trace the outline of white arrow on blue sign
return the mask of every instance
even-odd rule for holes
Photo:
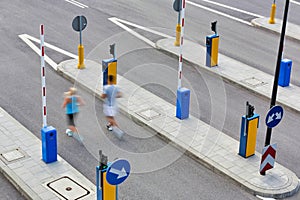
[[[272,128],[279,124],[279,123],[281,120],[283,116],[283,108],[280,106],[273,106],[269,111],[266,116],[266,121],[265,119],[266,125],[270,128]]]
[[[106,175],[106,179],[108,183],[112,185],[116,185],[120,184],[124,181],[126,180],[130,173],[130,165],[128,161],[123,159],[119,159],[115,161],[108,167]]]

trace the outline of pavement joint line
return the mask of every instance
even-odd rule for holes
[[[26,155],[24,159],[13,160],[12,162],[6,163],[0,160],[0,171],[15,187],[26,199],[44,199],[50,197],[53,199],[58,199],[58,197],[51,191],[47,188],[43,189],[40,187],[42,183],[49,180],[49,179],[58,178],[67,174],[79,183],[83,185],[90,190],[90,194],[86,199],[95,199],[95,185],[93,184],[86,178],[74,168],[71,166],[58,155],[58,161],[54,163],[48,164],[44,163],[41,159],[41,148],[38,149],[38,153],[34,152],[30,153],[26,148],[26,144],[21,144],[16,147],[16,145],[12,145],[9,143],[4,150],[0,152],[8,152],[12,150],[17,148],[25,152]],[[29,135],[28,140],[24,140],[30,142],[34,141],[39,144],[39,147],[41,147],[41,141],[22,125],[0,107],[0,111],[2,114],[0,118],[6,118],[10,121],[14,123],[17,128],[18,126],[20,130],[24,131],[24,136]],[[12,141],[12,137],[4,135],[7,142]],[[0,135],[3,136],[3,132],[0,130]],[[45,192],[40,193],[41,189]],[[15,134],[12,131],[11,134]]]

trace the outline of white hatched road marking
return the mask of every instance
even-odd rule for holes
[[[115,17],[110,17],[112,18],[108,18],[109,20],[117,25],[127,31],[131,34],[140,39],[151,46],[151,47],[155,48],[155,43],[150,40],[147,38],[136,32],[125,25],[123,24],[125,24],[136,27],[143,30],[159,35],[163,37],[171,38],[171,36],[165,34],[148,28],[132,23]]]
[[[88,8],[88,6],[77,1],[73,0],[64,0],[67,2],[77,6],[81,8]]]
[[[292,0],[291,1],[291,3],[293,3],[300,6],[300,2]]]
[[[246,21],[241,19],[227,14],[222,12],[218,11],[215,10],[201,5],[190,1],[186,1],[186,3],[203,9],[228,18],[248,25],[252,26],[251,22]],[[229,8],[233,10],[237,11],[251,15],[255,17],[259,16],[262,17],[262,16],[252,13],[235,8],[229,6],[217,3],[213,3],[215,4],[219,4],[220,7],[222,5],[222,7]],[[212,3],[211,1],[205,0],[207,2]]]
[[[233,7],[223,4],[216,2],[215,2],[208,0],[203,0],[201,1],[217,5],[218,6],[222,7],[235,11],[246,14],[251,15],[255,17],[256,17],[260,18],[265,17],[254,13],[243,10]]]
[[[32,41],[36,42],[40,44],[40,40],[29,35],[25,34],[22,34],[18,36],[35,52],[40,56],[41,53],[40,50]],[[44,44],[45,46],[63,54],[73,58],[76,59],[78,59],[78,56],[76,55],[59,48],[50,44],[45,42]],[[45,57],[45,61],[55,70],[57,70],[57,64],[50,58],[45,54],[44,57]]]

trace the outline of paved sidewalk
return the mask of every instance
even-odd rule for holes
[[[185,150],[205,165],[209,167],[213,170],[224,174],[231,178],[252,193],[258,195],[268,197],[281,198],[290,196],[296,193],[299,188],[299,184],[298,177],[290,170],[277,163],[274,169],[268,171],[266,176],[261,176],[259,173],[260,160],[261,154],[256,151],[256,155],[246,159],[238,155],[239,142],[198,119],[192,116],[185,120],[180,120],[175,117],[175,106],[128,80],[123,77],[118,75],[118,84],[124,93],[124,97],[119,100],[120,110],[136,120],[137,120],[151,128],[159,134]],[[102,93],[102,68],[101,64],[90,60],[85,60],[86,69],[82,70],[77,70],[77,60],[68,60],[58,64],[58,72],[67,78],[86,88],[90,92],[97,96]]]
[[[0,107],[0,170],[15,186],[27,199],[32,199],[36,200],[41,199],[47,200],[62,199],[78,199],[76,198],[95,200],[96,196],[95,192],[96,186],[92,183],[58,155],[58,161],[46,165],[42,158],[42,148],[41,141]],[[64,198],[54,191],[55,190],[65,197]],[[47,186],[48,182],[50,187]]]
[[[254,26],[265,29],[269,31],[272,31],[276,33],[281,33],[282,25],[282,20],[280,19],[275,19],[275,24],[268,24],[269,18],[255,18],[257,19],[253,19],[251,22]],[[286,32],[286,36],[293,39],[300,40],[300,26],[288,22],[287,25]]]

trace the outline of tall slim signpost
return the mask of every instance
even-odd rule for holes
[[[80,44],[78,46],[78,69],[83,69],[85,68],[84,59],[84,47],[82,43],[82,31],[86,28],[87,24],[87,20],[85,16],[76,16],[73,20],[72,25],[73,29],[79,33]]]
[[[286,0],[285,8],[284,13],[283,21],[279,47],[277,61],[274,79],[272,94],[270,106],[271,110],[274,105],[275,107],[277,94],[278,86],[278,81],[279,77],[280,67],[282,56],[283,49],[284,45],[284,40],[286,29],[287,20],[289,4],[290,0]],[[266,134],[265,145],[265,147],[269,145],[270,145],[272,129],[272,127],[268,126]],[[261,171],[260,173],[261,175],[265,175],[265,171]],[[281,119],[282,115],[280,118]]]

